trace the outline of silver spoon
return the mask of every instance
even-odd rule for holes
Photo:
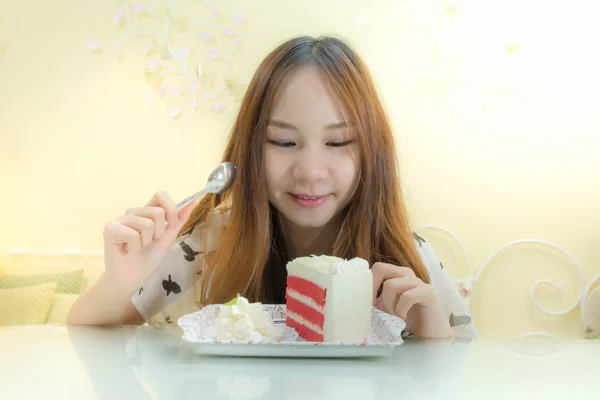
[[[228,189],[234,182],[236,174],[236,168],[234,164],[230,162],[224,162],[215,168],[208,178],[206,187],[201,190],[188,197],[176,206],[179,211],[205,193],[212,193],[216,194],[221,193]]]

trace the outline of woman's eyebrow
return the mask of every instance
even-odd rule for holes
[[[300,129],[294,125],[287,122],[281,121],[282,120],[270,119],[267,125],[294,131],[300,131]],[[344,128],[349,126],[347,122],[343,121],[344,122],[338,122],[329,124],[323,129],[328,130],[334,130]]]
[[[347,122],[343,121],[344,122],[339,122],[330,124],[325,127],[325,130],[334,130],[347,127],[349,126]]]
[[[273,126],[284,129],[296,131],[300,130],[295,126],[289,123],[278,120],[273,119],[268,122],[268,126]]]

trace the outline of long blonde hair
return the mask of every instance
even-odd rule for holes
[[[230,209],[228,225],[214,254],[204,254],[205,267],[202,277],[199,303],[205,305],[226,302],[239,293],[251,300],[266,303],[283,303],[285,288],[285,255],[277,213],[268,198],[263,167],[263,145],[266,139],[266,128],[277,98],[289,73],[296,68],[305,65],[315,65],[321,68],[337,96],[343,103],[357,131],[361,164],[359,185],[350,203],[343,212],[343,222],[331,250],[331,255],[347,258],[362,257],[371,263],[384,262],[410,267],[420,279],[429,283],[429,277],[416,249],[409,224],[399,179],[397,158],[391,126],[368,69],[355,51],[342,40],[331,37],[314,38],[305,36],[292,39],[280,45],[263,60],[251,80],[222,158],[237,165],[237,179],[226,193],[203,197],[180,234],[187,234],[200,225],[208,229],[214,209]],[[208,237],[207,231],[202,233],[203,241]]]

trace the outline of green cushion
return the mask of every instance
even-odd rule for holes
[[[56,284],[56,293],[62,293],[79,294],[83,276],[83,269],[79,269],[72,271],[30,275],[4,275],[0,276],[0,289],[9,289],[27,287],[46,283],[55,282]]]

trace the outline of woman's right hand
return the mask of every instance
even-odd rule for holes
[[[177,210],[176,205],[166,192],[158,191],[144,207],[130,209],[122,216],[106,224],[104,231],[104,252],[106,276],[110,281],[129,295],[133,295],[149,278],[163,260],[175,242],[181,229],[188,219],[197,202],[193,202],[180,211]]]

